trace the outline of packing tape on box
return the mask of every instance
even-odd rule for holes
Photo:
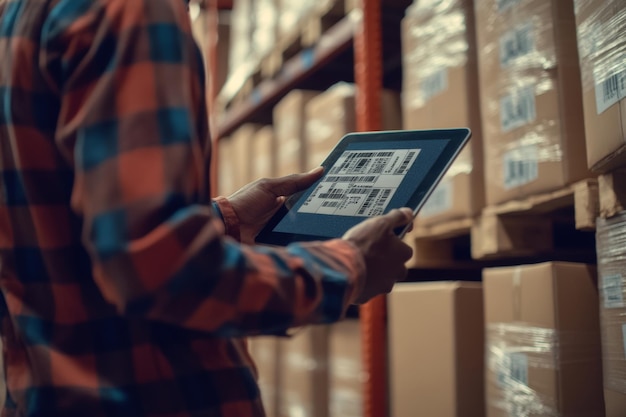
[[[529,326],[522,323],[496,323],[487,325],[487,360],[488,372],[487,381],[493,394],[488,399],[490,405],[507,413],[512,416],[526,416],[537,415],[558,417],[560,415],[556,407],[558,403],[557,393],[554,389],[554,380],[541,374],[547,371],[560,369],[561,366],[574,363],[594,362],[597,352],[597,345],[593,343],[595,335],[586,336],[580,332],[558,332],[554,329]]]
[[[616,392],[626,393],[626,256],[626,211],[609,220],[599,219],[597,226],[597,247],[598,259],[601,324],[605,387]]]
[[[626,3],[621,0],[609,0],[602,2],[591,0],[575,0],[575,10],[578,22],[577,27],[582,80],[584,91],[595,91],[597,109],[597,113],[600,114],[613,105],[626,97],[626,38],[624,34],[626,30]]]

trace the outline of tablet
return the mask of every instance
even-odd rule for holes
[[[269,221],[256,239],[258,243],[282,246],[298,241],[324,240],[342,237],[346,231],[369,217],[384,214],[395,208],[411,207],[416,215],[472,134],[468,128],[440,130],[415,130],[351,133],[342,138],[321,165],[326,169],[323,177],[306,190],[289,197],[285,203]],[[400,236],[404,236],[407,226],[395,231]]]

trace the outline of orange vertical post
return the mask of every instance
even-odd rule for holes
[[[355,58],[355,76],[357,87],[357,101],[356,105],[357,119],[357,128],[361,131],[369,131],[380,130],[382,126],[381,115],[382,65],[381,0],[361,0],[362,22],[356,28],[354,44]],[[364,417],[385,417],[388,413],[387,354],[386,310],[386,296],[379,296],[360,308],[363,346],[362,347],[364,368],[368,375],[367,379],[364,384]]]
[[[211,153],[210,157],[211,161],[210,184],[211,191],[214,197],[217,191],[218,183],[217,179],[219,159],[218,158],[218,137],[216,125],[216,100],[218,93],[218,79],[217,75],[218,67],[218,50],[219,34],[218,30],[219,20],[219,13],[218,0],[207,0],[204,5],[207,9],[206,18],[207,45],[206,58],[206,69],[208,73],[207,94],[207,101],[209,124],[211,139]]]

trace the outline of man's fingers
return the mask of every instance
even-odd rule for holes
[[[278,196],[288,196],[305,189],[309,187],[317,181],[323,175],[324,169],[323,167],[318,167],[306,173],[294,174],[278,178],[270,179],[266,183],[271,192]]]
[[[409,224],[413,219],[413,213],[411,209],[407,208],[403,208],[399,209],[395,209],[391,211],[383,217],[387,223],[388,227],[392,229]]]

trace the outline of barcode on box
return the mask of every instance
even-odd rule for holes
[[[449,180],[443,180],[434,190],[420,211],[420,215],[423,217],[430,217],[447,211],[451,209],[453,204],[453,183]]]
[[[496,1],[497,5],[497,9],[499,13],[501,13],[512,7],[520,2],[522,0],[498,0]]]
[[[520,385],[527,386],[528,384],[528,357],[523,353],[514,352],[512,353],[504,353],[497,369],[497,377],[498,385],[505,389],[514,389],[519,388]]]
[[[531,86],[514,91],[500,99],[500,107],[501,129],[505,133],[533,122],[536,118],[536,112],[534,88]]]
[[[539,174],[538,161],[538,150],[536,146],[526,146],[514,149],[505,153],[503,157],[503,161],[504,189],[509,189],[521,186],[529,183],[537,179]]]
[[[511,380],[522,385],[527,386],[528,384],[528,359],[526,355],[522,353],[511,353],[510,356],[510,374]]]
[[[615,274],[613,275],[607,275],[602,277],[602,287],[604,304],[604,308],[610,309],[626,307],[624,300],[623,278],[621,274]]]
[[[602,82],[596,84],[595,92],[596,98],[597,114],[599,115],[621,100],[626,98],[626,71],[622,71],[609,77]]]
[[[527,23],[512,30],[505,33],[500,39],[500,61],[501,67],[506,68],[513,62],[531,53],[534,49],[534,33],[532,23]]]
[[[447,90],[448,86],[448,80],[447,69],[441,69],[430,75],[426,77],[423,81],[421,85],[421,91],[424,104],[432,98],[438,95]]]

